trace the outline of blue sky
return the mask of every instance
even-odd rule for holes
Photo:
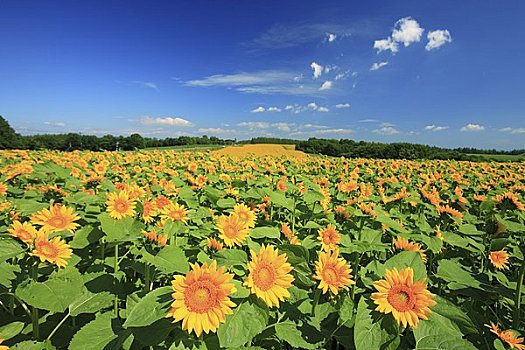
[[[464,146],[505,149],[525,148],[525,20],[525,2],[520,0],[498,1],[302,1],[52,1],[3,0],[0,9],[0,112],[21,134],[76,132],[101,135],[138,133],[150,137],[203,135],[242,139],[265,136],[305,139],[309,137],[345,138],[386,142],[403,141],[451,147]]]

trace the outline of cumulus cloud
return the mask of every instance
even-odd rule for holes
[[[278,123],[273,123],[272,126],[273,127],[277,128],[278,130],[283,131],[289,132],[291,129],[295,124],[291,123],[280,122]]]
[[[333,84],[333,82],[331,81],[325,81],[321,86],[319,89],[319,91],[331,90],[330,89],[332,88]]]
[[[399,52],[398,51],[398,45],[395,41],[394,43],[390,37],[386,39],[376,40],[374,42],[374,49],[377,49],[379,53],[383,51],[389,50],[393,53]]]
[[[318,108],[317,111],[320,112],[329,112],[329,109],[326,107],[322,107],[322,106]]]
[[[281,112],[281,109],[277,107],[269,107],[267,111],[270,112]]]
[[[314,79],[316,79],[320,77],[322,75],[323,71],[323,66],[318,64],[319,63],[313,62],[312,62],[310,66],[311,67],[313,71],[313,75]]]
[[[506,132],[512,134],[525,134],[525,127],[514,128],[510,127],[506,127],[498,130],[501,132]]]
[[[448,129],[450,127],[448,126],[439,126],[435,125],[431,124],[433,125],[428,125],[423,128],[428,131],[432,131],[436,132]]]
[[[314,102],[312,102],[308,104],[307,107],[308,108],[313,109],[311,110],[316,110],[318,109],[318,105]]]
[[[333,42],[337,39],[337,35],[332,33],[326,33],[326,40],[329,42]]]
[[[485,130],[485,128],[483,125],[477,124],[473,124],[469,123],[461,128],[460,131],[465,132],[477,132]]]
[[[452,42],[452,38],[449,31],[447,30],[434,30],[436,31],[431,31],[427,33],[427,36],[428,42],[424,48],[428,51],[435,49],[436,49],[447,43],[448,43]]]
[[[370,69],[370,71],[376,71],[389,64],[388,63],[387,61],[384,62],[379,62],[373,63],[373,64]]]
[[[381,126],[383,127],[373,130],[374,134],[375,133],[383,135],[392,135],[397,134],[400,132],[392,126]]]
[[[141,117],[140,122],[145,125],[159,125],[182,126],[191,126],[192,124],[191,122],[185,119],[178,117],[173,118],[171,117],[154,117],[146,116],[142,118]]]
[[[251,113],[261,113],[266,111],[266,109],[264,107],[260,106],[256,108],[252,110],[251,109]]]
[[[392,33],[392,39],[397,42],[403,43],[405,47],[409,46],[412,42],[419,42],[423,33],[424,29],[420,27],[419,23],[415,20],[410,17],[406,17],[401,19],[396,22],[394,31]]]
[[[340,109],[345,108],[349,108],[352,106],[348,103],[343,103],[341,104],[337,104],[336,103],[335,108]]]
[[[238,126],[245,127],[253,129],[265,129],[270,127],[270,123],[266,122],[242,122],[237,124]]]

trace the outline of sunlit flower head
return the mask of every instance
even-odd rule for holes
[[[219,251],[223,249],[223,245],[221,242],[214,238],[207,238],[206,242],[208,247],[212,250],[217,251]]]
[[[219,238],[221,238],[227,247],[231,247],[235,245],[241,246],[249,234],[249,229],[241,219],[235,213],[231,213],[229,216],[221,215],[217,223],[217,228],[219,232]]]
[[[252,228],[255,226],[256,215],[255,214],[249,207],[244,204],[236,204],[233,211],[239,218],[247,227]]]
[[[53,204],[50,208],[46,208],[33,214],[31,217],[31,224],[42,225],[41,230],[50,233],[61,231],[65,231],[74,232],[80,225],[74,222],[81,218],[77,215],[76,216],[74,209],[57,204]]]
[[[407,251],[416,252],[420,255],[424,263],[427,260],[426,255],[424,251],[419,243],[414,243],[410,242],[402,237],[398,236],[396,240],[394,242],[394,246],[399,250],[403,250]]]
[[[385,314],[391,313],[397,322],[404,327],[408,325],[416,328],[420,319],[427,319],[431,312],[430,307],[437,303],[433,300],[434,295],[427,290],[425,282],[425,278],[414,283],[413,278],[413,270],[410,266],[399,271],[395,267],[392,271],[387,269],[385,279],[372,283],[378,292],[372,294],[371,296],[377,306],[375,310]]]
[[[291,229],[287,223],[282,223],[281,226],[281,233],[289,240],[290,244],[294,245],[298,245],[301,243],[300,242],[297,236],[293,233]]]
[[[0,338],[0,350],[9,350],[9,347],[5,345],[1,345],[4,340],[5,339]]]
[[[485,324],[485,326],[489,327],[491,332],[495,334],[502,340],[506,342],[511,348],[521,350],[525,350],[525,344],[523,344],[524,338],[522,337],[518,337],[517,333],[512,330],[500,330],[498,326],[492,322],[489,324],[491,325]]]
[[[59,236],[49,239],[49,234],[47,233],[39,232],[34,242],[34,249],[31,254],[39,258],[41,262],[47,261],[60,267],[66,267],[68,262],[72,255],[72,250],[68,244]]]
[[[320,281],[318,288],[322,290],[323,294],[327,293],[329,289],[334,295],[337,295],[340,289],[345,288],[355,283],[352,279],[353,276],[350,274],[352,270],[347,264],[346,260],[342,257],[338,257],[338,253],[335,251],[333,252],[321,252],[315,268],[316,273],[313,278]]]
[[[142,220],[146,223],[150,223],[154,221],[154,217],[157,213],[157,209],[154,202],[152,201],[143,201],[142,204],[143,209],[142,216]]]
[[[6,195],[8,187],[3,183],[0,182],[0,195]]]
[[[126,191],[120,191],[116,193],[108,193],[106,203],[107,207],[107,211],[110,217],[119,220],[126,217],[131,217],[135,215],[135,209],[136,205],[135,201],[131,199]]]
[[[331,250],[335,250],[340,242],[340,235],[338,231],[334,225],[330,225],[327,227],[319,230],[318,233],[319,233],[318,240],[321,241],[322,246],[322,250],[327,252]]]
[[[498,251],[494,251],[490,252],[489,257],[489,258],[491,262],[495,267],[499,269],[503,269],[507,268],[507,266],[509,258],[508,253],[504,250],[500,250]]]
[[[275,306],[279,307],[279,303],[290,296],[288,289],[292,286],[294,278],[290,273],[293,268],[287,261],[287,257],[284,253],[279,255],[277,249],[270,245],[266,246],[263,244],[257,254],[251,249],[251,260],[248,264],[249,274],[244,285],[250,288],[252,293],[263,300],[269,307]]]
[[[187,214],[188,212],[184,205],[181,205],[177,203],[170,203],[162,208],[160,212],[161,212],[161,220],[165,222],[166,220],[170,219],[174,221],[180,221],[186,224],[188,219]]]
[[[207,333],[216,331],[220,324],[225,322],[226,316],[233,313],[231,308],[237,306],[229,298],[230,294],[235,293],[236,289],[231,282],[233,275],[224,272],[224,267],[217,269],[217,265],[216,261],[212,261],[210,265],[203,263],[201,267],[197,263],[192,265],[192,269],[184,276],[180,275],[175,276],[172,285],[174,292],[171,296],[174,300],[171,305],[171,309],[166,317],[174,317],[174,323],[182,320],[182,329],[187,330],[189,333],[194,332],[199,337],[202,332]]]
[[[11,228],[7,229],[11,236],[15,237],[19,239],[28,245],[32,245],[35,238],[37,234],[37,229],[32,225],[28,222],[21,223],[21,222],[17,220],[12,223]]]

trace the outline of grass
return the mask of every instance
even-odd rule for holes
[[[467,154],[470,156],[479,158],[480,160],[487,161],[496,161],[500,162],[513,161],[524,161],[525,159],[525,154],[516,155],[494,154]]]
[[[225,146],[213,144],[205,144],[201,145],[183,145],[177,146],[155,147],[149,147],[145,149],[147,150],[171,150],[192,151],[198,151],[217,150],[225,147]]]

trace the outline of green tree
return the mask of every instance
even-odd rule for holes
[[[16,148],[20,146],[20,135],[15,132],[15,131],[4,118],[0,115],[0,149],[11,149]]]

